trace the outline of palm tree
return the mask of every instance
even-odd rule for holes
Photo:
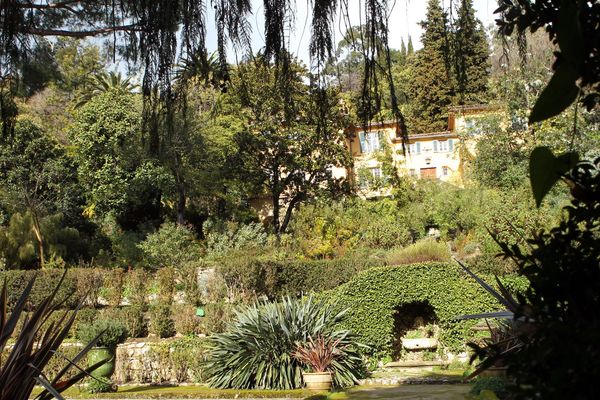
[[[120,72],[116,73],[111,71],[112,72],[103,72],[92,77],[89,88],[79,96],[75,105],[75,109],[84,105],[94,97],[113,90],[128,93],[132,93],[140,86],[131,82],[131,77],[124,78]]]

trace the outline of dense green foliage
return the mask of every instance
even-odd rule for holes
[[[347,283],[333,290],[324,293],[325,297],[336,303],[339,309],[348,309],[342,326],[354,332],[360,342],[370,347],[369,352],[373,354],[385,354],[390,351],[392,342],[396,334],[394,330],[394,316],[396,308],[411,303],[426,303],[433,308],[438,323],[442,329],[440,339],[443,346],[454,351],[459,351],[463,349],[465,338],[469,336],[469,328],[474,323],[455,319],[461,315],[495,310],[500,306],[489,298],[487,293],[474,282],[462,274],[459,265],[448,263],[424,263],[391,267],[374,268],[359,274]]]
[[[307,367],[291,355],[296,351],[297,346],[308,342],[310,338],[322,337],[339,341],[339,352],[329,369],[333,373],[334,381],[337,386],[346,386],[353,385],[363,372],[362,360],[357,352],[358,344],[350,331],[339,329],[337,325],[342,319],[343,314],[324,302],[315,300],[312,296],[298,300],[286,296],[276,303],[261,302],[237,310],[234,319],[224,333],[213,335],[210,339],[208,373],[208,384],[213,387],[222,388],[294,389],[302,386],[302,378],[301,371]]]
[[[422,37],[423,48],[416,59],[414,70],[413,96],[415,104],[414,114],[420,116],[412,128],[417,132],[431,132],[442,131],[446,129],[447,113],[448,106],[452,104],[455,93],[455,79],[452,71],[450,41],[448,28],[447,15],[442,8],[438,0],[428,0],[427,17],[421,24],[424,30]]]
[[[482,23],[476,18],[472,0],[461,0],[454,29],[454,44],[452,54],[456,78],[458,99],[459,104],[480,104],[486,102],[489,75],[491,67],[489,60],[490,53],[488,41]]]
[[[114,348],[126,339],[128,334],[126,327],[119,320],[97,319],[91,323],[82,325],[78,327],[77,338],[83,343],[89,343],[93,339],[98,336],[100,337],[96,343],[97,347],[105,347]]]
[[[515,379],[515,385],[510,389],[521,398],[553,398],[569,393],[578,398],[592,397],[596,387],[590,383],[600,370],[597,345],[600,320],[598,312],[600,272],[598,268],[600,257],[600,158],[593,162],[582,162],[563,176],[571,188],[572,202],[566,207],[564,216],[559,225],[548,231],[542,231],[528,241],[530,247],[526,252],[517,246],[502,245],[503,253],[515,261],[519,272],[531,283],[525,293],[515,301],[514,312],[517,319],[514,334],[518,339],[517,351],[501,352],[501,343],[493,343],[482,348],[476,348],[477,354],[489,363],[499,360],[507,364],[509,375]]]

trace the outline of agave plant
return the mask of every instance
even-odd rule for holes
[[[208,384],[213,387],[247,389],[251,388],[268,389],[292,389],[302,387],[302,372],[303,362],[293,356],[298,347],[310,343],[310,337],[319,337],[336,343],[336,354],[331,361],[329,369],[334,375],[334,383],[338,386],[348,386],[354,384],[364,371],[363,361],[357,351],[358,345],[349,331],[336,328],[344,313],[335,311],[335,306],[315,299],[311,296],[303,299],[283,298],[277,304],[264,301],[237,310],[233,321],[225,332],[211,337],[208,369]]]
[[[64,312],[62,316],[57,321],[46,324],[54,313],[64,304],[64,300],[59,302],[54,302],[58,290],[64,279],[64,275],[52,293],[44,300],[37,307],[29,317],[25,317],[21,330],[11,348],[8,342],[27,303],[29,295],[36,279],[31,280],[8,316],[7,309],[7,286],[5,281],[0,298],[0,353],[7,351],[9,355],[0,359],[0,400],[26,400],[30,398],[32,390],[36,384],[40,385],[45,388],[35,399],[46,400],[53,398],[62,399],[60,393],[73,385],[107,361],[103,360],[85,369],[78,368],[77,364],[97,341],[100,335],[96,337],[71,360],[66,360],[68,364],[51,379],[44,374],[44,368],[52,357],[61,357],[58,349],[71,328],[79,308],[73,313]],[[66,379],[66,374],[73,368],[79,371],[73,376]]]

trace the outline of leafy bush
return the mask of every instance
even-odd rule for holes
[[[424,263],[387,267],[374,268],[360,273],[347,283],[333,290],[324,292],[321,296],[337,303],[338,309],[349,309],[341,325],[355,333],[360,341],[370,347],[369,353],[382,352],[386,354],[392,350],[391,345],[394,338],[394,317],[395,309],[403,305],[413,303],[427,303],[432,307],[441,330],[439,339],[444,346],[456,351],[464,351],[464,340],[468,337],[469,329],[473,322],[455,320],[460,315],[494,310],[498,305],[477,283],[463,276],[460,266],[450,263]]]
[[[101,335],[96,344],[97,347],[106,347],[113,348],[126,339],[128,335],[127,329],[125,327],[120,321],[103,319],[99,319],[90,324],[83,324],[79,327],[79,331],[77,333],[77,338],[83,343],[89,343],[92,339],[101,334]]]
[[[261,223],[240,224],[235,222],[225,221],[218,221],[208,220],[203,224],[203,229],[206,234],[206,247],[208,256],[217,257],[225,255],[230,252],[253,248],[261,247],[267,244],[268,235]]]
[[[594,398],[597,392],[596,378],[600,373],[600,350],[597,344],[600,339],[600,316],[597,311],[600,307],[600,265],[600,158],[592,162],[582,162],[569,172],[549,171],[555,178],[562,177],[569,185],[573,199],[571,205],[566,207],[563,220],[549,232],[541,231],[529,240],[527,250],[501,242],[503,254],[516,262],[518,270],[529,282],[523,294],[515,299],[503,293],[493,295],[503,298],[503,305],[513,312],[515,318],[512,339],[516,339],[520,345],[511,347],[511,351],[502,351],[505,340],[483,346],[473,345],[476,357],[482,359],[478,369],[502,362],[508,367],[507,374],[516,381],[510,388],[518,398]]]
[[[90,306],[94,307],[98,305],[98,298],[104,283],[104,271],[90,268],[91,269],[79,269],[74,276],[76,284],[76,294],[78,298],[84,299],[84,303]]]
[[[160,304],[151,307],[150,312],[150,321],[149,332],[161,338],[165,338],[173,336],[175,334],[175,330],[174,323],[171,317],[171,310],[169,304]]]
[[[470,393],[474,395],[478,395],[484,390],[489,390],[496,394],[498,398],[503,398],[508,394],[507,388],[507,384],[506,380],[500,377],[493,376],[485,377],[481,376],[475,379],[472,387]]]
[[[109,378],[99,377],[94,378],[89,378],[85,387],[85,392],[92,394],[103,393],[116,392],[116,387]]]
[[[149,274],[141,268],[136,268],[129,271],[127,275],[126,288],[126,296],[131,305],[146,309],[147,303],[147,291],[149,279]]]
[[[175,268],[168,266],[170,267],[163,267],[156,271],[155,278],[157,293],[157,302],[165,304],[172,304],[175,291],[175,283],[176,277]]]
[[[362,360],[355,349],[357,345],[353,336],[348,330],[340,330],[337,326],[344,314],[335,311],[333,306],[310,297],[298,300],[287,297],[278,303],[260,302],[237,310],[233,321],[224,333],[214,335],[209,338],[209,361],[207,365],[208,383],[211,387],[247,389],[251,388],[268,389],[290,389],[302,387],[302,364],[292,356],[298,344],[306,344],[310,337],[320,337],[333,340],[339,340],[340,353],[332,365],[331,370],[334,375],[334,383],[339,386],[353,385],[363,372]]]
[[[125,271],[120,268],[116,268],[105,271],[103,292],[103,296],[106,300],[110,306],[117,307],[120,305],[123,298],[123,295],[125,283]]]
[[[206,264],[199,261],[189,262],[183,264],[178,270],[178,278],[181,283],[185,296],[186,303],[198,306],[202,301],[202,291],[200,287],[199,288],[198,273],[199,269],[207,268]]]
[[[310,292],[318,292],[336,287],[352,278],[358,272],[371,267],[385,265],[382,260],[358,253],[353,257],[349,257],[331,260],[282,260],[269,256],[248,257],[240,254],[232,255],[222,260],[217,266],[217,272],[223,279],[227,287],[233,290],[243,298],[253,298],[264,295],[273,300],[282,295],[297,295]]]
[[[187,335],[196,334],[200,333],[200,324],[199,317],[195,315],[196,307],[188,305],[176,305],[172,307],[173,311],[173,315],[174,329],[178,334]]]
[[[101,319],[120,321],[127,329],[128,337],[134,338],[145,337],[149,331],[144,316],[144,312],[142,308],[138,306],[124,306],[122,307],[106,308],[101,311]]]
[[[201,257],[199,244],[191,230],[187,228],[173,223],[167,222],[162,225],[157,231],[151,234],[142,242],[137,246],[144,252],[144,256],[148,266],[152,268],[169,267],[177,267],[187,262],[196,260]]]
[[[404,248],[391,251],[388,255],[387,260],[389,265],[411,264],[435,261],[442,262],[446,262],[450,260],[450,252],[448,247],[445,243],[436,241],[431,239],[426,239],[417,242]]]
[[[189,382],[191,379],[197,383],[203,383],[205,380],[204,372],[207,354],[206,345],[206,339],[195,337],[197,336],[185,336],[170,343],[170,350],[169,355],[171,367],[175,373],[175,377],[178,382]]]

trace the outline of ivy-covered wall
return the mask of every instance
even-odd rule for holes
[[[416,302],[427,302],[433,307],[441,329],[440,338],[441,345],[453,351],[462,350],[470,328],[476,321],[457,321],[456,317],[466,314],[498,310],[502,308],[488,293],[462,271],[458,265],[447,263],[424,263],[398,266],[373,268],[360,273],[347,283],[324,294],[331,300],[336,302],[341,309],[348,309],[343,327],[350,329],[357,334],[361,342],[371,348],[367,351],[372,354],[390,353],[394,327],[394,308]]]

